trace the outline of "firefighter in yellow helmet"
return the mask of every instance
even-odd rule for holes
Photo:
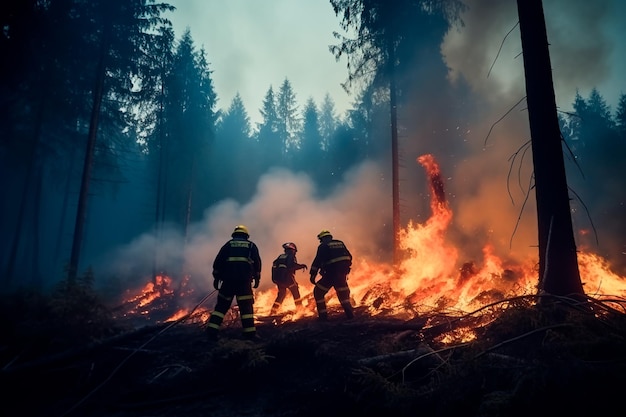
[[[328,314],[326,309],[325,296],[328,291],[334,287],[338,298],[347,318],[352,318],[354,314],[350,299],[350,290],[347,281],[347,276],[351,270],[352,260],[352,256],[343,241],[333,238],[332,234],[327,230],[322,230],[317,236],[320,242],[314,259],[310,268],[310,282],[315,285],[313,294],[315,299],[319,320],[324,321],[328,319]],[[316,282],[315,280],[318,272],[321,274],[322,278]]]
[[[261,260],[258,248],[255,243],[249,240],[249,233],[247,227],[243,225],[237,225],[232,233],[231,239],[222,246],[215,259],[213,265],[214,288],[219,291],[215,308],[208,319],[206,331],[210,340],[217,339],[219,329],[226,314],[230,308],[233,300],[236,297],[239,308],[241,322],[244,337],[253,339],[257,337],[254,319],[252,282],[254,282],[254,288],[258,288],[261,274]]]
[[[297,310],[302,309],[302,301],[299,290],[298,284],[295,278],[295,272],[298,270],[307,270],[307,265],[298,263],[296,255],[297,251],[297,246],[292,242],[286,242],[282,246],[285,252],[281,254],[273,261],[272,268],[272,282],[276,284],[278,288],[277,296],[270,311],[270,315],[276,315],[280,308],[286,296],[288,289],[291,293]]]

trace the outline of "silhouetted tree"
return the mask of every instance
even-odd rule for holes
[[[626,94],[621,94],[619,98],[618,105],[616,111],[615,117],[616,121],[616,128],[622,140],[626,142]]]
[[[222,198],[234,198],[240,201],[245,201],[250,198],[256,186],[256,180],[261,166],[256,141],[252,139],[250,120],[240,95],[238,92],[228,108],[222,115],[217,125],[215,147],[211,160],[214,187],[218,189]]]
[[[87,211],[87,204],[92,173],[97,133],[100,127],[101,115],[106,117],[107,113],[101,113],[102,103],[107,94],[118,99],[131,95],[133,87],[130,75],[142,72],[136,51],[150,48],[152,37],[149,31],[162,22],[160,14],[174,9],[170,5],[162,3],[154,4],[154,0],[135,0],[131,2],[121,0],[89,1],[82,17],[88,25],[88,38],[95,40],[93,47],[97,53],[92,94],[91,114],[89,122],[89,130],[81,181],[71,254],[68,269],[68,279],[70,283],[76,278],[80,257]],[[112,85],[104,85],[108,75]],[[123,129],[125,125],[117,127]]]
[[[354,130],[350,128],[347,124],[341,123],[336,130],[330,144],[328,152],[329,168],[331,174],[336,178],[342,178],[347,171],[356,164],[364,159],[363,154],[364,143],[360,138],[354,135]]]
[[[198,206],[194,201],[196,193],[206,193],[210,188],[207,183],[209,175],[201,175],[199,170],[208,170],[207,162],[214,137],[216,117],[215,106],[217,100],[204,50],[196,50],[190,31],[188,28],[178,43],[174,56],[172,68],[166,81],[165,117],[167,129],[167,141],[165,161],[168,165],[167,182],[167,197],[164,210],[166,218],[180,226],[185,236],[191,220],[201,218],[205,207]],[[204,183],[200,183],[198,179],[203,179]]]
[[[123,133],[129,127],[127,110],[134,96],[132,81],[142,68],[142,57],[136,50],[146,51],[150,45],[149,31],[162,11],[172,9],[164,4],[155,4],[150,0],[128,2],[124,1],[51,0],[44,2],[24,2],[17,8],[10,4],[9,16],[4,19],[0,45],[3,57],[2,96],[0,106],[17,110],[6,114],[17,116],[9,122],[6,139],[10,142],[20,143],[29,162],[22,164],[23,170],[16,171],[32,178],[32,173],[43,173],[44,181],[40,189],[50,197],[59,184],[75,185],[71,180],[83,176],[79,199],[69,271],[72,277],[78,265],[82,243],[87,197],[95,189],[88,187],[93,180],[92,170],[114,187],[121,180],[120,157],[135,135]],[[11,200],[13,204],[22,201],[17,206],[36,201],[43,205],[42,213],[53,212],[53,198],[35,197],[40,183],[27,179],[19,186],[23,197]],[[85,137],[88,143],[85,159],[90,161],[78,175],[73,169],[73,157],[85,149]],[[6,161],[16,160],[18,149],[7,147]],[[64,198],[62,213],[64,219],[68,199]],[[101,135],[100,143],[96,147],[95,134]],[[31,212],[24,207],[19,212]],[[44,227],[51,222],[40,222]],[[62,225],[63,221],[52,221]],[[7,217],[14,225],[14,219]]]
[[[70,142],[67,138],[74,139],[66,117],[70,112],[74,113],[74,128],[81,106],[73,93],[79,91],[84,95],[84,84],[70,73],[70,45],[75,44],[75,33],[70,37],[65,27],[71,26],[75,19],[68,17],[69,4],[58,0],[51,3],[10,1],[2,6],[1,20],[3,29],[0,39],[0,54],[4,57],[0,66],[0,174],[3,191],[13,197],[5,199],[0,210],[0,228],[6,231],[6,237],[3,241],[7,262],[3,277],[7,282],[11,282],[16,268],[25,262],[31,264],[40,260],[26,259],[33,252],[27,248],[20,249],[23,243],[31,246],[31,242],[23,242],[28,235],[22,229],[28,218],[25,214],[32,213],[37,174],[43,175],[46,163],[55,162],[62,153],[61,144],[67,148]],[[68,164],[63,164],[66,171]]]
[[[278,118],[278,133],[280,137],[283,148],[283,155],[284,161],[287,166],[292,166],[293,162],[293,155],[298,148],[300,139],[298,136],[300,129],[301,121],[295,93],[289,80],[285,78],[278,91],[276,102],[276,110]]]
[[[335,104],[330,95],[326,92],[319,110],[319,131],[321,138],[321,148],[326,151],[329,146],[330,139],[334,134],[339,122],[335,109]]]
[[[599,253],[609,261],[614,269],[626,271],[626,264],[622,254],[626,244],[622,236],[626,236],[626,209],[622,203],[626,197],[622,181],[626,176],[626,168],[623,163],[626,153],[626,141],[619,134],[617,122],[613,120],[609,107],[599,91],[593,89],[586,100],[577,93],[573,105],[574,113],[563,120],[563,136],[572,151],[574,158],[573,163],[566,166],[570,185],[576,196],[572,204],[573,219],[578,228],[589,233],[581,233],[578,237],[579,246],[586,248],[594,247],[594,252]],[[611,231],[600,235],[597,230]]]
[[[270,86],[265,94],[260,112],[262,118],[262,122],[258,123],[257,128],[256,139],[263,151],[261,155],[267,166],[268,167],[282,164],[282,158],[283,146],[279,132],[279,117],[277,111],[275,94],[272,86]]]
[[[523,55],[532,150],[537,207],[539,256],[539,289],[550,294],[579,296],[584,295],[578,267],[577,256],[570,211],[568,188],[566,178],[556,106],[544,14],[541,0],[517,0]]]
[[[309,97],[305,104],[302,116],[302,130],[299,134],[300,140],[300,144],[299,148],[295,153],[294,161],[295,163],[294,169],[308,172],[313,178],[317,178],[317,170],[323,167],[324,156],[327,153],[322,150],[322,137],[320,133],[320,125],[317,107],[312,97]]]
[[[166,90],[166,82],[169,78],[174,59],[174,48],[175,36],[171,26],[161,25],[157,30],[157,34],[150,57],[152,65],[151,70],[144,75],[145,86],[142,81],[142,91],[145,91],[146,99],[142,100],[134,113],[138,119],[140,141],[145,148],[152,171],[155,175],[148,175],[153,182],[148,185],[154,188],[154,226],[155,242],[152,277],[155,284],[157,276],[162,268],[160,261],[160,247],[159,243],[164,224],[166,185],[168,166],[164,161],[167,154],[167,134],[165,110]]]
[[[410,55],[401,53],[411,47],[403,42],[413,43],[415,39],[414,32],[424,20],[423,16],[433,16],[442,18],[445,30],[451,24],[458,21],[463,5],[460,1],[448,0],[432,1],[410,0],[402,0],[391,2],[383,0],[330,0],[336,15],[341,17],[341,25],[344,30],[356,29],[356,36],[353,40],[335,33],[335,37],[341,41],[339,45],[332,45],[330,49],[337,59],[347,55],[349,75],[343,87],[347,89],[357,82],[374,85],[386,91],[389,110],[391,144],[392,202],[393,263],[397,263],[399,256],[398,234],[400,227],[399,184],[398,115],[398,73],[409,74],[399,68],[403,65],[406,71],[410,66],[414,70],[414,63],[401,60]]]

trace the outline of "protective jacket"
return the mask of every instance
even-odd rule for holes
[[[277,285],[278,289],[277,296],[272,306],[270,313],[272,315],[276,314],[281,306],[289,289],[294,299],[294,303],[297,309],[302,308],[302,301],[297,282],[295,278],[295,271],[308,268],[305,264],[298,263],[295,252],[289,250],[280,255],[273,261],[272,270],[272,281]]]
[[[349,273],[352,263],[352,256],[343,241],[335,239],[333,239],[326,242],[321,242],[318,247],[316,255],[311,265],[310,274],[314,277],[318,272],[323,276],[327,274],[333,274],[337,273],[345,275]]]
[[[347,276],[351,270],[352,260],[352,256],[343,241],[328,237],[323,238],[318,248],[310,269],[310,280],[315,286],[313,293],[316,303],[319,319],[326,320],[328,316],[326,306],[325,296],[330,289],[334,287],[338,299],[347,317],[352,319],[353,315],[353,309],[350,297],[350,289],[347,282]],[[319,281],[315,282],[315,278],[318,272],[323,276]]]
[[[258,287],[261,273],[261,260],[258,248],[253,242],[242,236],[235,236],[223,245],[219,251],[213,263],[214,286],[219,289],[217,300],[214,311],[210,315],[207,325],[207,332],[210,338],[216,337],[219,329],[235,297],[239,308],[240,318],[244,335],[252,338],[256,336],[256,329],[254,320],[252,280],[254,283],[254,288]]]
[[[287,253],[280,254],[273,262],[272,269],[272,281],[276,284],[288,285],[296,282],[295,279],[295,271],[306,268],[306,265],[298,263],[295,253],[291,251],[287,251]]]
[[[217,255],[213,263],[213,278],[223,281],[234,279],[247,279],[252,280],[260,277],[262,264],[258,248],[254,242],[242,237],[234,237],[223,245]]]

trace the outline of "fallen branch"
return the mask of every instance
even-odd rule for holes
[[[436,356],[434,351],[429,345],[419,345],[418,348],[410,350],[395,352],[389,354],[379,355],[372,357],[360,359],[357,363],[368,366],[383,362],[399,360],[405,360],[414,358],[417,356],[428,354],[433,354],[434,358],[439,362],[443,362],[443,359],[437,355]]]
[[[474,359],[478,358],[489,352],[499,348],[505,345],[524,338],[536,333],[547,330],[555,328],[564,327],[571,327],[572,325],[568,323],[563,324],[557,324],[543,327],[535,329],[531,331],[510,339],[503,341],[476,355]]]

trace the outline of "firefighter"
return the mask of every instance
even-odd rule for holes
[[[252,282],[254,282],[254,288],[258,288],[261,274],[261,260],[258,248],[255,243],[249,240],[249,233],[247,227],[243,225],[237,225],[232,233],[232,238],[221,247],[213,263],[213,286],[218,292],[216,305],[208,320],[206,331],[210,340],[216,340],[224,317],[230,308],[233,300],[236,296],[244,338],[256,339],[257,337],[253,313],[253,297]]]
[[[302,307],[302,301],[299,290],[298,284],[295,278],[295,272],[298,270],[307,270],[307,265],[298,263],[296,256],[297,250],[297,246],[292,242],[287,242],[282,245],[284,253],[279,255],[274,261],[272,267],[272,281],[277,285],[278,291],[277,296],[270,311],[270,315],[276,315],[282,304],[289,289],[293,297],[296,310],[300,311]]]
[[[327,230],[322,230],[317,236],[320,242],[314,259],[310,268],[310,282],[315,286],[313,292],[316,304],[319,320],[324,321],[328,320],[328,314],[326,309],[325,296],[328,291],[333,287],[347,318],[351,319],[354,315],[350,297],[350,290],[347,281],[347,276],[351,270],[352,260],[352,256],[343,241],[334,239],[331,233]],[[321,275],[321,280],[315,281],[318,271]]]

